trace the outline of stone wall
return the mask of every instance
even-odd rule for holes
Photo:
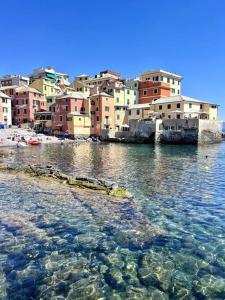
[[[159,119],[154,121],[138,120],[131,120],[129,123],[130,126],[129,131],[122,131],[108,130],[103,131],[102,138],[104,140],[116,141],[121,142],[134,142],[139,143],[154,142],[158,143],[179,144],[203,144],[216,143],[222,141],[222,121],[207,120],[191,119],[169,119],[163,120]]]
[[[222,141],[222,131],[223,123],[222,121],[206,120],[199,120],[199,126],[198,143],[200,144],[204,144],[217,143]]]

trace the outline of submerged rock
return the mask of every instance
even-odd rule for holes
[[[80,188],[93,190],[100,191],[107,193],[114,196],[123,197],[132,197],[132,195],[125,189],[117,184],[113,182],[102,179],[98,179],[90,177],[79,176],[75,177],[71,177],[63,173],[52,165],[29,164],[26,166],[21,167],[5,166],[1,166],[0,171],[5,171],[17,173],[21,172],[32,176],[36,176],[42,178],[46,178],[56,180],[62,182],[71,186],[79,187]]]

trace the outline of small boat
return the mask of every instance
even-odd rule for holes
[[[27,142],[31,145],[37,145],[41,144],[41,142],[37,140],[30,140]]]

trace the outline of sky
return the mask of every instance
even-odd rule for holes
[[[182,94],[188,96],[215,103],[220,104],[220,118],[225,119],[225,0],[163,0],[159,1],[145,0],[115,0],[111,1],[101,0],[87,0],[83,1],[71,0],[20,0],[6,1],[0,0],[0,75],[9,74],[29,75],[35,67],[52,66],[58,71],[68,73],[71,80],[76,76],[82,73],[93,75],[104,69],[110,69],[121,72],[122,76],[130,78],[138,76],[140,72],[153,69],[162,69],[182,75]]]

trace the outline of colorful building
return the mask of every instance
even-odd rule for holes
[[[139,103],[151,103],[155,100],[162,97],[167,97],[175,95],[179,95],[181,92],[181,83],[182,77],[176,74],[172,73],[162,70],[158,70],[154,71],[148,71],[141,73],[140,77],[139,88]]]
[[[91,116],[91,134],[94,135],[100,136],[103,129],[115,129],[115,118],[114,101],[114,97],[111,95],[104,92],[100,92],[91,96],[91,112],[90,110]]]
[[[108,82],[113,79],[116,80],[120,79],[120,73],[114,71],[108,70],[103,70],[105,71],[101,71],[98,75],[97,73],[94,77],[88,77],[88,79],[83,81],[86,85],[93,86],[100,86],[104,83]]]
[[[132,88],[130,84],[123,80],[118,80],[112,79],[109,81],[104,83],[100,88],[102,91],[106,92],[112,96],[114,97],[114,105],[115,125],[115,129],[119,131],[125,125],[127,125],[127,116],[126,111],[128,106],[137,103],[138,95],[137,90]]]
[[[45,97],[51,96],[56,94],[60,94],[62,91],[60,87],[55,84],[53,80],[47,78],[45,79],[37,79],[30,84],[30,87],[37,89],[40,92],[45,95]]]
[[[67,120],[68,114],[74,113],[81,114],[89,114],[89,102],[85,95],[81,93],[73,93],[66,95],[60,96],[55,99],[55,102],[50,108],[52,115],[52,131],[56,134],[63,132],[68,132],[68,125]]]
[[[216,104],[203,101],[189,97],[178,95],[174,96],[162,98],[155,101],[150,105],[151,111],[153,111],[153,115],[157,118],[164,119],[199,119],[218,120],[218,105]]]
[[[12,112],[11,99],[12,98],[0,91],[0,124],[5,124],[3,125],[8,126],[12,125]]]
[[[150,104],[145,103],[147,104],[135,104],[128,107],[127,113],[128,125],[130,120],[142,120],[149,119],[150,111],[151,113]]]
[[[69,135],[73,137],[78,136],[89,137],[91,134],[91,118],[89,113],[86,114],[73,112],[67,115],[68,133]]]
[[[29,78],[24,76],[18,75],[6,75],[1,78],[0,79],[0,87],[11,86],[20,85],[18,86],[23,85],[29,85]]]
[[[16,124],[26,123],[30,123],[34,122],[35,117],[34,117],[36,112],[41,111],[45,111],[46,109],[46,101],[44,95],[37,90],[29,86],[19,86],[14,89],[13,104],[13,123]]]

